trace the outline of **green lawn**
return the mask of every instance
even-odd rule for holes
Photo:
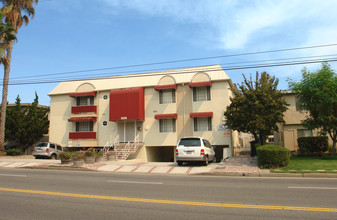
[[[334,158],[336,159],[324,159],[321,157],[291,157],[289,165],[287,167],[276,169],[271,169],[272,174],[273,173],[337,173],[337,157]]]

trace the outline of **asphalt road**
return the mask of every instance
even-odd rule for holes
[[[8,169],[0,169],[0,219],[87,219],[226,219],[337,219],[337,179],[282,178],[198,176],[184,175],[123,174],[83,171],[71,171],[24,169]]]

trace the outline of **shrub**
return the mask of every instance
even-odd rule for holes
[[[64,160],[70,160],[72,157],[71,152],[67,152],[63,151],[65,152],[60,152],[58,155],[59,159]]]
[[[314,137],[301,137],[297,139],[299,148],[301,154],[308,154],[319,153],[320,155],[328,149],[328,137],[326,136],[318,136]]]
[[[84,152],[85,157],[95,157],[96,155],[95,149],[94,148],[90,148]]]
[[[73,151],[75,152],[71,152],[71,157],[73,161],[83,160],[85,157],[84,153],[77,151]]]
[[[283,167],[288,165],[290,160],[290,150],[287,149],[283,147],[276,145],[263,145],[258,148],[257,151],[258,166],[261,168],[272,168]]]
[[[14,156],[21,155],[21,150],[19,149],[8,149],[10,150],[6,150],[6,155],[10,156]]]

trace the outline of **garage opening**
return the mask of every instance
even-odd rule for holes
[[[216,158],[217,161],[215,162],[221,162],[221,161],[229,158],[230,156],[231,158],[229,145],[214,145],[217,147],[214,149]]]
[[[174,162],[174,147],[172,146],[162,146],[158,147],[146,147],[146,151],[147,157],[148,162]]]

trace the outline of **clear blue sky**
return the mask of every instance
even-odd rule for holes
[[[185,59],[228,55],[242,53],[266,51],[337,43],[337,0],[281,0],[277,1],[237,0],[72,0],[41,0],[36,7],[36,14],[27,27],[23,26],[19,31],[18,42],[14,45],[10,83],[41,82],[107,76],[129,71],[142,72],[153,69],[177,68],[220,63],[234,83],[241,83],[243,74],[248,75],[257,71],[266,71],[280,79],[279,89],[288,89],[287,78],[298,80],[301,75],[301,69],[305,66],[312,71],[319,69],[321,64],[309,64],[292,66],[256,68],[237,70],[226,70],[228,67],[247,65],[252,61],[327,55],[331,58],[335,57],[337,46],[312,49],[231,57],[121,69],[110,69],[98,71],[62,74],[54,74],[74,71],[143,64]],[[41,83],[29,85],[10,85],[8,99],[12,104],[19,93],[22,102],[32,102],[36,91],[39,97],[40,104],[49,105],[50,100],[48,94],[58,83]],[[331,66],[335,69],[337,63],[331,62]]]

